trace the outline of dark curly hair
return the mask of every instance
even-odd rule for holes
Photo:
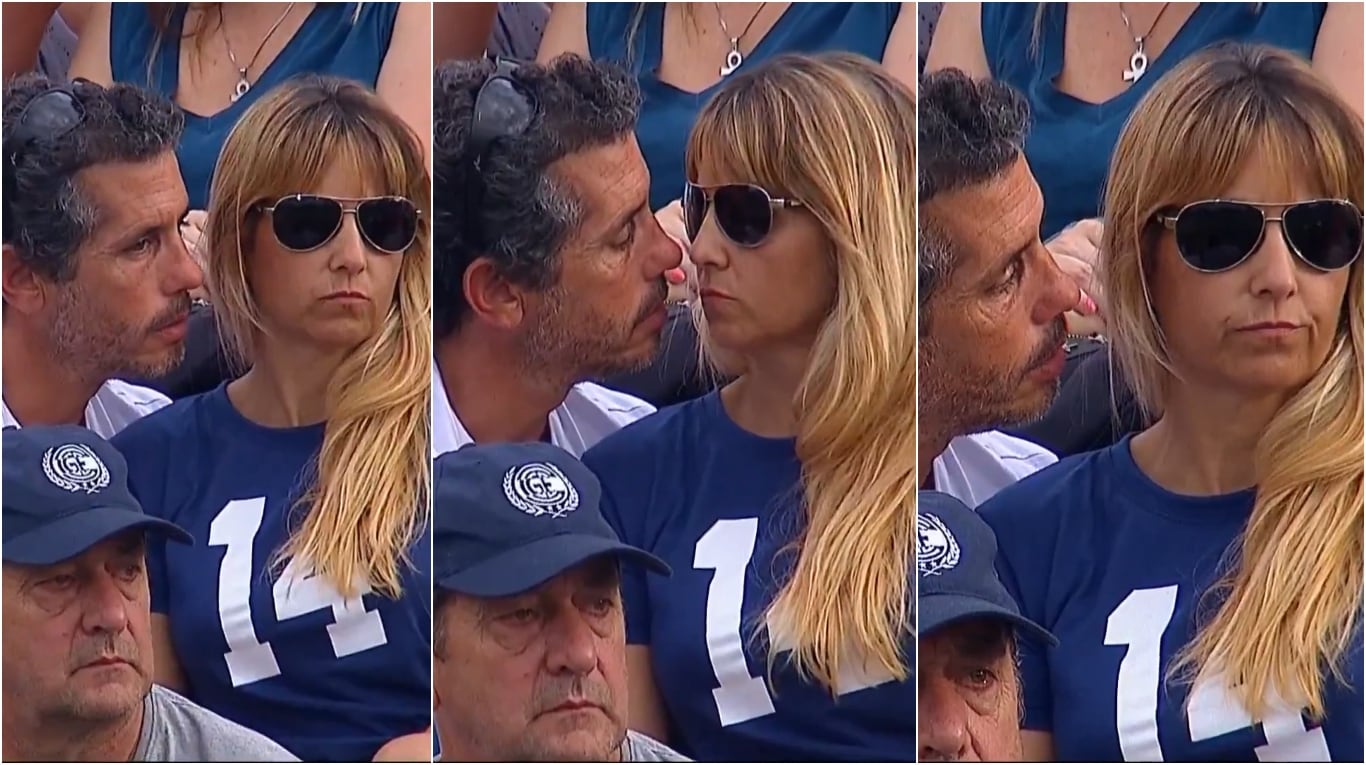
[[[548,288],[557,280],[560,249],[581,222],[583,212],[576,191],[547,172],[551,165],[565,156],[618,141],[635,131],[641,98],[636,81],[622,68],[566,53],[547,65],[523,64],[511,77],[539,103],[539,112],[522,135],[495,141],[484,154],[476,171],[467,146],[477,92],[496,68],[491,60],[450,61],[435,71],[433,113],[434,216],[433,273],[435,338],[445,338],[459,326],[469,309],[462,285],[465,270],[478,257],[490,257],[504,277],[536,289]]]
[[[65,86],[82,106],[86,117],[78,127],[56,139],[40,139],[28,145],[6,170],[6,213],[13,219],[5,221],[5,243],[14,245],[23,263],[45,278],[58,282],[69,281],[76,273],[75,254],[98,224],[97,210],[83,195],[75,176],[85,168],[108,163],[145,161],[174,149],[183,133],[184,116],[169,99],[135,86],[118,84],[108,88],[81,79]],[[60,84],[39,74],[19,76],[4,87],[3,99],[4,162],[11,162],[11,137],[21,114],[30,101]]]
[[[1022,96],[1009,85],[989,79],[975,80],[956,68],[932,72],[921,79],[918,97],[918,154],[917,187],[921,213],[918,217],[918,295],[922,336],[928,323],[926,309],[938,287],[942,285],[953,267],[954,255],[952,245],[923,207],[938,195],[987,182],[1000,176],[1019,158],[1030,122],[1029,106]]]

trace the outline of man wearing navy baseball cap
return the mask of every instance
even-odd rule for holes
[[[920,492],[917,513],[917,628],[920,653],[918,668],[918,761],[1019,761],[1022,755],[1020,724],[1020,679],[1015,665],[1018,635],[1048,646],[1056,645],[1056,638],[1023,616],[999,579],[994,566],[997,548],[994,533],[976,513],[954,497],[939,492]]]
[[[627,728],[627,690],[624,617],[619,586],[619,565],[638,565],[665,576],[669,567],[648,552],[623,544],[600,514],[600,486],[595,476],[571,454],[550,444],[472,445],[440,456],[434,464],[434,665],[435,722],[445,761],[687,761],[664,745]]]
[[[291,761],[297,759],[269,740],[152,683],[153,662],[144,539],[151,534],[178,543],[191,542],[189,535],[174,524],[146,515],[128,489],[126,465],[117,451],[93,431],[77,426],[8,428],[3,431],[3,758],[8,761],[206,761],[225,760]]]

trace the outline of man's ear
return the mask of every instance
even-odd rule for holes
[[[35,314],[45,306],[47,295],[47,283],[26,263],[22,259],[17,249],[13,244],[5,243],[0,268],[0,287],[7,310],[12,310],[24,314]]]
[[[514,283],[501,274],[491,260],[482,256],[471,263],[465,271],[461,285],[473,315],[478,317],[484,322],[501,329],[509,330],[517,328],[526,316],[528,290]]]

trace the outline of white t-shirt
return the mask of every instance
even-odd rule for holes
[[[995,431],[988,431],[953,439],[946,450],[933,462],[934,488],[957,498],[969,507],[977,507],[1002,489],[1041,469],[1057,462],[1057,457],[1045,448],[1031,442]]]
[[[156,390],[112,379],[103,384],[88,404],[85,411],[85,426],[107,440],[111,438],[129,424],[171,403],[170,399]],[[3,427],[22,427],[5,403],[3,409]]]
[[[607,436],[627,425],[656,411],[655,407],[638,398],[591,383],[580,383],[572,387],[564,402],[548,415],[552,443],[578,457]],[[433,458],[473,443],[473,439],[460,421],[449,401],[439,369],[433,360],[432,369],[432,420]]]

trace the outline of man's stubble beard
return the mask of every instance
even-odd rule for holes
[[[949,439],[999,429],[1020,427],[1036,422],[1044,416],[1056,397],[1061,383],[1057,380],[1051,381],[1040,405],[1025,408],[1016,403],[1017,392],[1026,384],[1026,377],[1051,356],[1054,351],[1066,338],[1065,325],[1060,317],[1031,356],[1022,366],[1008,370],[976,368],[966,365],[945,364],[946,360],[953,351],[936,342],[932,334],[922,336],[919,343],[920,367],[921,427],[940,428]],[[938,420],[927,424],[926,419]]]
[[[561,288],[557,285],[548,290],[542,311],[526,335],[523,344],[524,373],[532,377],[550,380],[568,380],[573,384],[641,371],[651,365],[660,352],[661,345],[657,344],[652,352],[629,358],[624,353],[639,323],[653,308],[649,299],[629,322],[618,322],[595,311],[585,304],[578,311],[570,308],[571,303]],[[661,278],[660,286],[667,295],[667,285]]]
[[[59,291],[52,322],[48,330],[48,346],[55,361],[75,371],[83,378],[102,382],[117,377],[155,378],[167,374],[180,364],[185,354],[184,342],[148,364],[136,358],[142,342],[157,327],[173,316],[188,310],[190,303],[188,292],[145,327],[131,327],[124,323],[115,322],[103,308],[103,304],[72,282]]]

